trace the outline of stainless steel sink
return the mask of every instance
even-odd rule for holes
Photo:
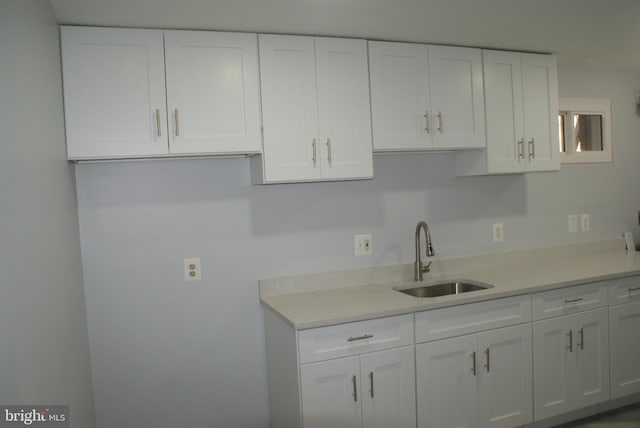
[[[415,297],[425,298],[430,297],[435,297],[447,295],[458,294],[485,289],[493,287],[492,285],[466,280],[456,280],[447,282],[431,284],[417,287],[405,288],[395,290]]]

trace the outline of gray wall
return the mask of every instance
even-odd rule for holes
[[[455,177],[453,154],[388,155],[375,157],[375,177],[372,181],[261,186],[250,186],[248,159],[181,160],[78,165],[77,186],[95,396],[99,427],[268,427],[268,411],[264,343],[257,283],[259,278],[408,262],[413,259],[413,229],[420,219],[429,221],[438,257],[518,249],[613,237],[631,229],[638,236],[636,213],[640,206],[640,118],[635,115],[634,99],[640,76],[564,69],[559,72],[561,96],[602,96],[612,98],[615,165],[565,166],[560,172],[498,177]],[[202,257],[202,282],[183,282],[182,258]],[[356,232],[373,234],[373,256],[353,257],[353,236]],[[591,232],[567,233],[567,214],[591,214]],[[492,223],[504,222],[505,242],[491,243]]]
[[[0,5],[0,196],[2,200],[0,204],[0,404],[33,405],[71,405],[72,427],[87,428],[95,426],[94,408],[90,375],[89,353],[73,171],[65,159],[65,147],[57,23],[48,0],[1,0]]]

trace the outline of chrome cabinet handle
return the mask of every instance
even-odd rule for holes
[[[361,336],[350,337],[347,339],[349,342],[361,340],[372,338],[375,337],[371,334],[365,334]]]
[[[579,337],[580,342],[579,340],[578,346],[579,346],[581,350],[584,350],[584,328],[582,328],[578,331]]]
[[[430,133],[429,115],[428,111],[425,111],[424,117],[425,119],[425,126],[424,130],[428,133]]]
[[[569,338],[569,344],[567,347],[571,353],[572,351],[573,353],[573,332],[574,331],[570,330],[569,331],[567,334]]]
[[[474,376],[476,376],[477,367],[476,364],[476,353],[475,351],[471,353],[472,362],[472,366],[471,371]]]
[[[437,115],[438,121],[438,127],[437,129],[442,135],[443,131],[442,114],[442,113],[440,110]]]
[[[372,370],[369,374],[370,384],[370,394],[371,398],[374,398],[374,381],[373,377],[374,377]]]
[[[161,126],[160,113],[160,109],[156,109],[156,120],[157,136],[160,137],[161,137]]]
[[[175,136],[178,137],[180,133],[179,130],[179,110],[177,109],[176,108],[174,112],[175,130]]]
[[[330,167],[331,166],[332,160],[332,156],[331,139],[329,138],[327,138],[327,143],[326,141],[327,149],[327,159],[329,163]]]
[[[490,348],[488,348],[485,350],[486,358],[486,362],[485,367],[488,373],[489,371],[490,373]]]
[[[535,143],[534,138],[530,138],[532,139],[528,142],[529,148],[529,159],[535,159]]]
[[[354,402],[357,402],[357,393],[356,376],[354,375],[353,374],[352,378],[353,394]]]
[[[573,299],[565,299],[565,303],[573,303],[578,302],[583,300],[583,298],[575,298]]]
[[[525,155],[524,154],[524,138],[517,141],[518,151],[518,162],[521,160],[519,159],[523,159]]]
[[[313,152],[312,155],[312,161],[315,169],[317,162],[317,143],[315,137],[312,142],[312,148]]]
[[[636,286],[634,287],[627,288],[629,289],[627,290],[631,292],[636,291],[640,291],[640,286]]]

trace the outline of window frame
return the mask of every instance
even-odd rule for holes
[[[613,163],[613,144],[611,136],[611,103],[610,99],[600,98],[559,98],[559,117],[566,113],[571,114],[600,115],[602,118],[602,139],[603,151],[592,151],[576,152],[573,144],[567,144],[567,141],[574,141],[573,131],[571,126],[567,126],[566,121],[563,131],[565,138],[565,142],[560,141],[560,146],[564,145],[566,152],[560,152],[560,160],[561,164],[593,163]]]

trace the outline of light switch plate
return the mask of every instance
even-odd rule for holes
[[[493,242],[500,242],[504,240],[504,233],[503,224],[501,223],[495,223],[497,224],[493,224]]]
[[[574,233],[578,231],[578,216],[574,214],[575,215],[569,215],[568,218],[568,230],[570,233]]]

